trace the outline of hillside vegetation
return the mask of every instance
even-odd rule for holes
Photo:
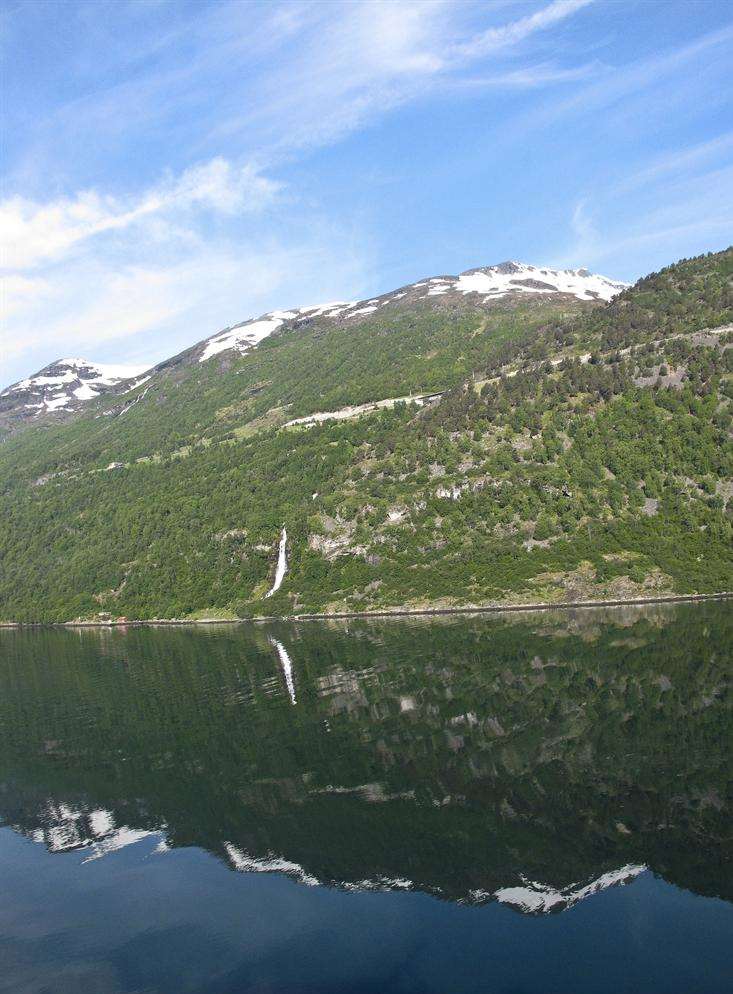
[[[317,320],[272,336],[247,355],[225,353],[207,362],[177,362],[112,412],[103,400],[73,421],[29,427],[0,443],[0,620],[66,620],[105,613],[132,618],[277,614],[390,607],[644,596],[675,592],[710,592],[733,589],[733,376],[733,249],[679,263],[644,279],[603,307],[533,296],[483,306],[445,301],[390,308],[350,325]],[[443,396],[421,407],[407,402],[355,418],[287,428],[292,418],[387,398],[436,393]],[[282,588],[267,601],[281,528],[288,532],[288,570]]]

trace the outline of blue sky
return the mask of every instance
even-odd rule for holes
[[[724,247],[733,240],[733,4],[724,2],[546,0],[326,2],[14,2],[0,6],[0,52],[3,58],[1,230],[4,316],[0,342],[0,386],[63,356],[78,355],[102,361],[155,362],[220,329],[272,308],[364,297],[424,277],[512,259],[566,267],[583,266],[628,281],[683,256]]]

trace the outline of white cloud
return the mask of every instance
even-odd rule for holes
[[[454,56],[463,59],[474,59],[497,51],[508,46],[516,45],[538,31],[545,30],[591,4],[594,0],[555,0],[551,4],[529,15],[503,25],[486,30],[468,41],[456,46]]]
[[[589,261],[597,251],[598,234],[588,208],[587,200],[579,200],[572,211],[571,226],[574,237],[573,257]],[[584,260],[583,265],[587,265]]]
[[[153,363],[226,327],[280,305],[296,305],[312,299],[334,298],[337,290],[361,285],[365,281],[370,248],[351,231],[313,222],[306,231],[293,231],[289,238],[260,235],[257,239],[231,241],[225,236],[185,239],[157,263],[155,247],[144,262],[118,263],[117,258],[94,249],[76,255],[41,275],[17,275],[6,279],[7,312],[0,341],[4,385],[29,370],[39,368],[62,354],[79,354],[102,361]],[[134,249],[125,245],[123,256],[134,257]],[[129,236],[137,241],[137,228]]]
[[[188,169],[177,178],[169,177],[161,183],[133,198],[120,199],[94,190],[82,191],[71,197],[40,203],[16,196],[0,202],[0,267],[10,271],[30,268],[41,262],[61,258],[76,244],[103,233],[118,231],[153,216],[198,207],[228,214],[258,211],[271,204],[280,187],[278,183],[262,175],[250,163],[236,168],[224,158],[216,158],[204,164]]]
[[[594,0],[556,0],[532,14],[477,32],[471,20],[476,6],[437,0],[430,3],[407,0],[375,0],[341,5],[336,18],[330,4],[301,24],[298,50],[285,59],[275,61],[253,82],[246,107],[240,102],[211,127],[210,139],[254,134],[278,153],[327,144],[338,140],[397,107],[444,88],[453,88],[478,61],[490,57],[500,68],[503,61],[520,58],[523,44],[535,34],[564,21]],[[530,86],[530,67],[519,66],[516,71],[496,69],[491,76],[492,85],[510,88]],[[503,4],[480,7],[483,17],[495,17]],[[546,66],[544,83],[554,81]],[[585,76],[592,70],[586,65],[580,70]]]
[[[232,288],[236,286],[244,306],[253,286],[268,287],[271,273],[265,249],[261,266],[251,252],[243,270],[247,251],[234,252],[211,226],[212,220],[230,224],[259,215],[276,201],[282,185],[260,173],[252,164],[236,166],[221,157],[165,178],[137,195],[120,198],[90,190],[42,204],[15,196],[0,203],[0,261],[3,271],[0,281],[0,356],[7,369],[16,369],[24,356],[39,355],[40,366],[63,353],[90,350],[94,359],[109,341],[121,341],[144,332],[158,332],[200,305],[208,296],[211,318],[221,311],[216,295],[232,304]],[[191,329],[192,340],[215,330],[201,311],[202,326]],[[162,358],[150,336],[143,345],[155,359]]]
[[[603,71],[603,67],[597,62],[588,63],[569,68],[565,68],[544,62],[506,71],[500,71],[487,75],[472,75],[459,78],[452,84],[453,88],[472,89],[492,88],[497,89],[523,89],[548,86],[548,84],[577,82],[589,79]]]

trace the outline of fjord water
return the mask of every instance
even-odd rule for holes
[[[0,639],[0,990],[18,992],[334,992],[721,993],[730,989],[733,916],[730,675],[733,620],[729,603],[484,616],[214,627],[1,631]]]

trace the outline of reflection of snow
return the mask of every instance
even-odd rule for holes
[[[267,593],[264,597],[268,598],[274,594],[280,587],[284,578],[287,564],[286,555],[287,532],[283,526],[280,540],[278,554],[278,560],[275,577],[272,588]]]
[[[413,889],[415,885],[409,878],[392,878],[385,876],[380,876],[373,879],[368,879],[352,882],[345,882],[341,885],[345,890],[358,892],[359,891],[389,891],[400,890],[404,891]]]
[[[263,857],[254,857],[236,847],[231,842],[225,842],[224,847],[232,867],[239,872],[274,873],[282,873],[307,886],[318,886],[323,884],[320,880],[307,872],[301,865],[271,852]],[[385,876],[379,876],[373,879],[365,879],[353,882],[343,881],[332,881],[336,886],[348,891],[376,891],[411,890],[415,886],[411,880],[404,878],[392,878]]]
[[[629,883],[645,870],[646,866],[629,864],[617,870],[607,872],[588,884],[578,888],[577,883],[558,890],[537,882],[525,880],[523,886],[502,888],[492,895],[474,891],[471,896],[478,901],[492,896],[501,903],[511,904],[524,912],[537,914],[546,913],[555,910],[564,910],[573,906],[588,897],[610,887]]]
[[[271,644],[277,649],[290,699],[292,704],[296,704],[296,697],[292,662],[286,649],[276,638],[270,638]]]
[[[123,825],[107,837],[93,840],[90,845],[91,851],[83,862],[88,862],[102,857],[112,852],[136,843],[146,838],[156,837],[161,833],[150,831],[133,829]]]
[[[64,803],[49,802],[42,813],[43,825],[30,833],[33,841],[43,844],[50,852],[60,853],[83,849],[91,850],[83,862],[96,859],[150,837],[158,837],[161,841],[156,851],[164,852],[165,837],[161,831],[151,831],[116,825],[112,813],[104,809],[85,810],[72,808]]]
[[[574,884],[558,889],[523,878],[524,886],[502,888],[494,892],[478,890],[469,892],[468,901],[477,904],[493,900],[514,906],[523,913],[538,914],[567,910],[586,898],[610,887],[628,884],[646,870],[645,866],[629,864],[617,870],[607,872],[584,886]],[[393,877],[382,874],[355,880],[321,880],[306,871],[302,865],[269,851],[264,857],[252,856],[227,842],[225,847],[231,866],[239,872],[265,872],[282,873],[307,886],[328,886],[351,892],[379,892],[420,890],[438,895],[442,893],[441,888],[424,886],[406,877]],[[329,792],[340,792],[339,788],[328,788]]]
[[[276,855],[269,853],[264,858],[255,858],[236,848],[233,844],[226,842],[224,846],[233,868],[239,872],[261,872],[268,873],[272,872],[283,873],[308,886],[316,886],[320,883],[316,878],[309,874],[298,864]]]

